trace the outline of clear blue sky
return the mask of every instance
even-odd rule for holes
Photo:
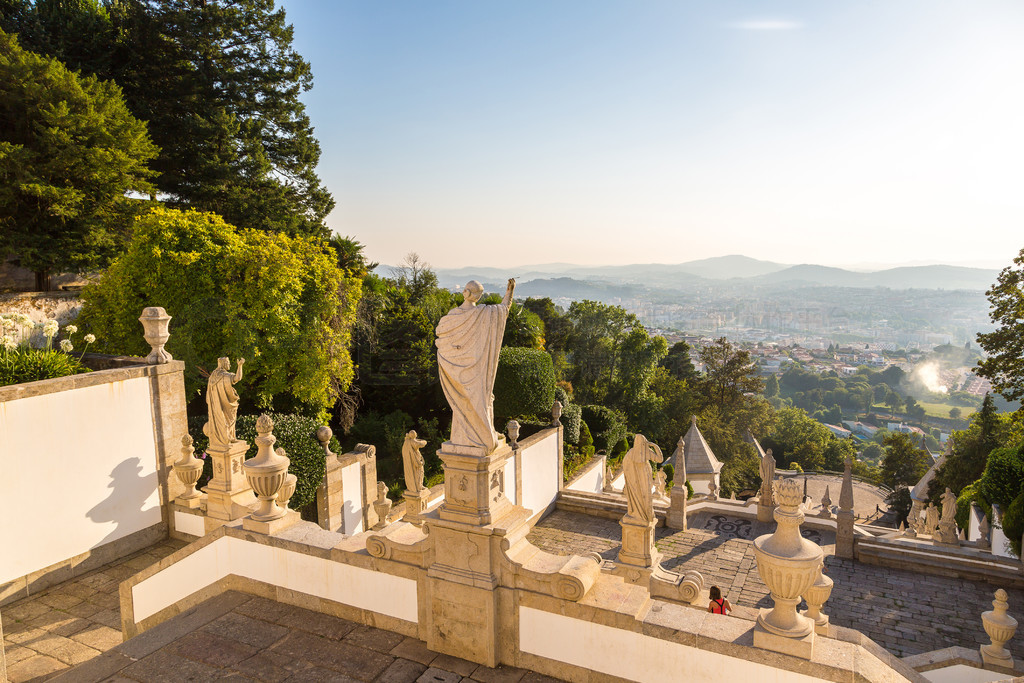
[[[319,172],[338,203],[328,225],[365,243],[370,258],[392,264],[412,250],[436,267],[569,262],[585,264],[675,262],[735,253],[791,263],[943,262],[1007,265],[1024,243],[1024,2],[979,0],[750,2],[508,0],[288,0],[283,3],[295,28],[295,47],[312,65],[315,81],[305,100],[323,150]]]

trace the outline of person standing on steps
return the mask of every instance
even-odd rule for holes
[[[709,590],[709,595],[710,599],[708,607],[708,612],[716,614],[726,614],[732,610],[732,607],[728,600],[722,597],[720,589],[717,585],[712,585]]]

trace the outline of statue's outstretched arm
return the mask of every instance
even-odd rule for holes
[[[508,281],[507,288],[505,295],[501,303],[505,306],[509,306],[511,304],[513,297],[515,285],[515,279],[511,277]]]
[[[236,371],[235,375],[232,384],[239,382],[242,378],[243,374],[243,366],[245,362],[245,358],[239,358],[237,362]]]

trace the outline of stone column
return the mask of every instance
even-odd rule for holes
[[[839,557],[853,560],[855,555],[854,544],[854,504],[852,480],[852,457],[847,457],[844,468],[844,472],[839,501],[840,510],[836,515],[837,520],[836,543],[835,555]]]
[[[243,464],[249,445],[246,441],[235,441],[223,447],[208,447],[207,452],[213,464],[213,475],[205,490],[207,494],[207,515],[205,519],[206,531],[210,532],[226,522],[242,518],[250,514],[251,508],[256,502],[255,495],[244,474]]]
[[[323,529],[334,531],[340,530],[343,522],[342,514],[344,503],[342,492],[341,465],[336,454],[329,450],[329,442],[333,435],[332,430],[327,426],[321,426],[316,433],[316,438],[325,452],[325,472],[323,480],[317,490],[317,501],[318,523]]]
[[[687,524],[687,497],[688,491],[684,483],[682,484],[674,484],[670,492],[670,506],[666,520],[666,525],[668,528],[686,531],[688,527]]]
[[[990,644],[981,646],[980,651],[984,664],[998,666],[1013,669],[1014,663],[1011,653],[1003,646],[1014,636],[1017,626],[1017,620],[1007,614],[1008,604],[1008,595],[1004,589],[998,589],[995,593],[995,599],[992,603],[993,610],[982,613],[983,626],[991,640]]]
[[[796,612],[801,597],[812,587],[820,572],[823,554],[820,547],[800,535],[800,526],[805,517],[800,507],[803,499],[800,484],[794,479],[785,479],[776,483],[776,499],[778,506],[773,514],[778,525],[774,533],[758,537],[753,544],[759,574],[770,590],[774,605],[772,609],[761,609],[754,631],[754,646],[809,659],[813,656],[815,622]]]

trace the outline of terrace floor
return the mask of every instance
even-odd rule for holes
[[[980,614],[990,609],[994,592],[999,586],[870,565],[835,557],[834,533],[803,528],[803,535],[823,547],[827,573],[836,582],[831,597],[824,609],[833,624],[857,629],[891,652],[901,657],[953,646],[975,647],[990,642],[983,629]],[[704,576],[706,586],[718,585],[732,604],[750,607],[770,607],[769,591],[757,572],[751,540],[774,529],[774,525],[705,512],[691,516],[687,532],[658,527],[655,544],[663,555],[662,566],[674,570],[697,570]],[[558,510],[539,522],[527,539],[544,551],[559,554],[599,553],[607,559],[615,559],[620,545],[621,531],[618,521]],[[1011,615],[1024,620],[1024,590],[1008,589]],[[1018,636],[1007,645],[1017,660],[1024,658],[1024,639]]]

